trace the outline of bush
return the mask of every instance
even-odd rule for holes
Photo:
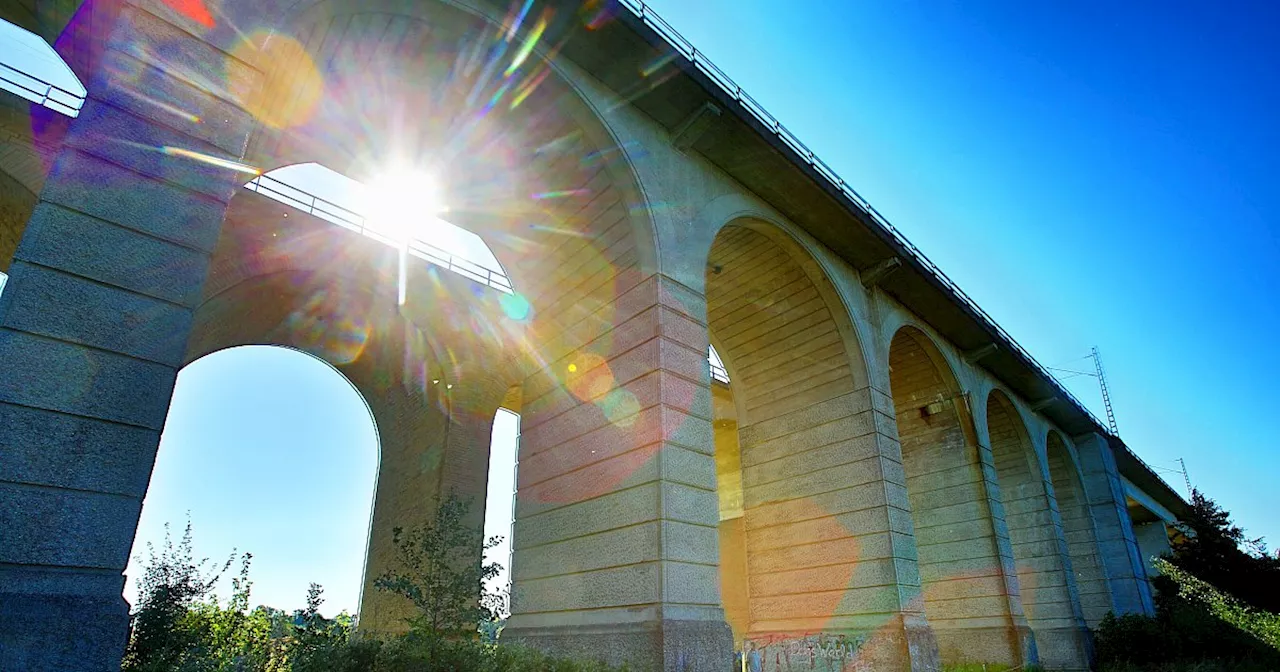
[[[1182,534],[1168,560],[1176,567],[1255,608],[1273,612],[1280,611],[1280,558],[1268,551],[1263,539],[1247,537],[1244,530],[1231,521],[1230,514],[1197,490],[1193,490],[1190,506],[1177,526]]]
[[[214,586],[236,560],[234,552],[222,566],[193,560],[190,522],[176,546],[167,531],[162,551],[149,546],[149,559],[138,582],[140,599],[132,614],[131,632],[121,672],[421,672],[425,670],[463,672],[604,672],[614,669],[602,663],[555,658],[533,650],[481,641],[479,620],[494,618],[494,609],[506,604],[504,595],[486,595],[483,602],[477,599],[482,582],[497,572],[496,565],[483,565],[473,560],[478,537],[464,525],[466,506],[451,498],[442,503],[432,524],[397,537],[403,568],[380,578],[379,586],[410,598],[421,610],[407,634],[383,640],[354,638],[354,618],[344,613],[330,620],[320,615],[323,589],[311,583],[304,608],[289,613],[263,606],[250,610],[250,554],[240,555],[241,571],[232,582],[232,595],[225,605],[214,595]],[[498,621],[488,620],[490,633],[498,631]]]
[[[1106,616],[1096,632],[1095,643],[1101,669],[1116,672],[1211,672],[1215,670],[1280,670],[1280,615],[1254,609],[1164,560],[1158,560],[1156,615],[1152,617],[1140,615]]]
[[[150,558],[139,581],[140,600],[132,615],[131,635],[122,664],[122,672],[195,672],[248,671],[277,672],[330,670],[329,658],[350,643],[353,619],[344,613],[331,620],[319,615],[323,589],[315,583],[310,585],[305,608],[290,614],[266,606],[248,610],[252,583],[248,577],[252,555],[242,555],[239,575],[232,580],[232,595],[225,606],[218,600],[212,589],[235,559],[235,553],[220,567],[210,565],[207,559],[196,563],[192,556],[190,523],[176,546],[166,529],[164,549],[160,552],[149,546]],[[366,668],[350,666],[351,672]]]

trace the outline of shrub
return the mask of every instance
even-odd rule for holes
[[[236,559],[234,552],[222,566],[192,559],[191,523],[176,546],[166,530],[164,549],[158,552],[152,547],[139,582],[140,600],[132,615],[132,628],[122,672],[405,672],[440,671],[467,672],[604,672],[615,669],[598,662],[556,658],[533,650],[481,641],[478,625],[481,618],[490,619],[505,603],[505,594],[486,595],[485,601],[476,600],[483,582],[498,571],[498,565],[482,565],[474,560],[479,537],[465,525],[466,506],[452,498],[444,501],[431,525],[397,536],[404,566],[379,580],[380,587],[409,597],[420,610],[408,634],[383,640],[353,638],[353,619],[344,613],[331,620],[319,615],[323,589],[314,583],[309,587],[305,607],[290,614],[262,605],[250,611],[250,554],[242,555],[240,574],[232,580],[232,595],[225,605],[214,595],[214,586]],[[497,633],[497,621],[491,621],[489,631]]]
[[[1164,560],[1158,560],[1156,615],[1107,615],[1096,632],[1095,643],[1101,669],[1119,672],[1211,672],[1215,670],[1280,670],[1280,615],[1254,609]]]
[[[1280,611],[1280,558],[1269,552],[1262,538],[1248,538],[1243,529],[1231,522],[1230,514],[1198,490],[1193,490],[1190,506],[1177,526],[1182,534],[1168,560],[1176,567],[1255,608],[1270,611]]]
[[[445,498],[436,498],[435,516],[430,522],[407,531],[397,527],[392,531],[399,567],[387,571],[374,581],[378,589],[400,595],[412,602],[418,613],[410,620],[410,626],[419,632],[450,636],[475,636],[479,622],[495,620],[500,616],[493,608],[501,602],[500,597],[486,590],[485,582],[498,575],[502,567],[497,563],[483,563],[482,553],[496,547],[502,540],[497,536],[484,541],[482,534],[466,521],[470,504],[451,494]]]

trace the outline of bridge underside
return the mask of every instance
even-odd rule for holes
[[[852,211],[757,124],[636,16],[547,3],[525,16],[497,2],[304,2],[289,13],[229,0],[206,18],[146,0],[72,6],[24,0],[0,13],[49,40],[88,86],[88,101],[75,121],[0,96],[0,269],[11,276],[0,302],[0,613],[0,669],[117,670],[128,626],[122,578],[177,370],[207,353],[248,343],[295,347],[330,363],[361,392],[377,424],[381,451],[359,627],[370,634],[400,631],[410,605],[371,589],[371,581],[394,563],[390,530],[429,520],[433,496],[452,490],[483,503],[494,410],[518,397],[522,420],[513,547],[513,612],[503,639],[648,669],[724,670],[736,651],[766,668],[935,670],[945,662],[1088,669],[1089,631],[1107,613],[1151,610],[1144,556],[1164,543],[1180,501],[1019,353],[991,345],[994,332],[865,213]],[[403,277],[397,250],[240,187],[254,172],[311,161],[364,181],[392,162],[430,165],[442,175],[452,222],[484,238],[512,282],[510,295],[415,259]],[[706,355],[714,343],[727,374],[713,382]]]

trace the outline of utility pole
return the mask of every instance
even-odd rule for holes
[[[1186,467],[1184,458],[1179,458],[1178,460],[1182,469],[1182,474],[1184,477],[1184,481],[1188,497],[1191,497],[1192,491],[1192,487]]]
[[[1101,360],[1098,349],[1095,345],[1090,352],[1095,364],[1096,373],[1099,383],[1109,426],[1110,431],[1112,435],[1118,436],[1118,429]]]

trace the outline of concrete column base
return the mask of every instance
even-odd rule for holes
[[[590,625],[562,625],[543,627],[521,625],[517,616],[517,622],[504,628],[500,642],[529,646],[556,655],[588,660],[599,660],[616,665],[626,663],[630,669],[641,671],[654,670],[677,672],[723,672],[731,669],[734,658],[733,638],[729,626],[723,621],[664,619],[660,621]]]
[[[749,634],[744,644],[750,665],[757,656],[763,672],[787,672],[800,669],[816,672],[937,672],[941,669],[937,641],[926,620],[918,615],[908,614],[899,616],[870,617],[865,620],[870,623],[883,618],[882,622],[866,629],[832,630],[805,633],[761,632]]]
[[[1093,653],[1092,637],[1085,627],[1061,627],[1059,628],[1040,628],[1035,630],[1035,640],[1041,665],[1048,669],[1058,671],[1083,672],[1090,669]]]
[[[920,616],[905,616],[903,629],[910,665],[909,669],[913,672],[932,672],[941,669],[941,661],[939,645],[936,635],[925,619]]]
[[[1015,666],[1039,663],[1036,639],[1028,625],[983,627],[935,629],[942,662],[948,665],[972,663],[991,663]]]
[[[57,594],[39,594],[12,592],[13,584],[6,581],[0,584],[0,622],[7,624],[0,628],[0,670],[75,670],[79,672],[118,672],[127,640],[129,628],[128,605],[118,593],[111,597]]]

